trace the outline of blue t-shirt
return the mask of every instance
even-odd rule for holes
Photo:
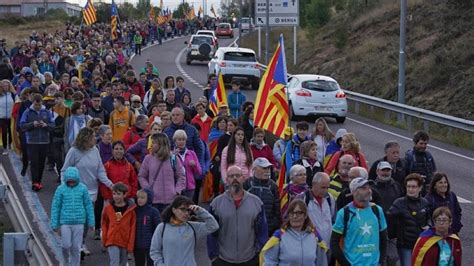
[[[349,205],[349,219],[347,225],[348,226],[344,240],[343,252],[346,259],[353,265],[378,265],[380,257],[379,238],[379,232],[385,230],[387,226],[386,220],[382,208],[378,205],[381,226],[379,227],[378,219],[376,215],[373,211],[370,206],[363,209],[355,208],[352,202]],[[342,235],[344,227],[344,207],[337,212],[336,221],[333,227],[333,231]]]
[[[454,266],[454,259],[452,255],[451,248],[447,242],[448,241],[442,240],[440,241],[438,241],[439,251],[440,249],[439,255],[438,266]]]

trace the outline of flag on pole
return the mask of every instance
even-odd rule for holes
[[[280,35],[280,40],[273,56],[260,82],[255,103],[255,125],[270,132],[283,139],[284,132],[289,123],[289,106],[286,91],[287,76],[285,59],[283,35]]]
[[[149,19],[152,21],[154,21],[155,15],[154,8],[152,4],[150,3]]]
[[[111,14],[111,34],[112,40],[114,40],[118,39],[118,11],[117,6],[113,0],[112,2],[112,4],[111,9],[112,7]]]
[[[203,9],[201,5],[200,4],[198,11],[198,17],[202,16],[200,15],[203,14]]]
[[[215,10],[213,6],[213,4],[211,4],[211,6],[210,10],[213,14],[215,18],[216,17],[217,19],[217,15]]]
[[[209,108],[213,113],[215,117],[218,113],[219,109],[219,107],[223,105],[223,104],[228,105],[227,97],[225,89],[225,87],[223,79],[223,75],[219,72],[218,81],[210,97],[209,102]]]
[[[83,14],[83,18],[86,25],[90,25],[96,22],[97,21],[96,12],[96,11],[93,5],[92,0],[88,0],[82,12]]]

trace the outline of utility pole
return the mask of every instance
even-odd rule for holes
[[[404,105],[405,101],[405,83],[406,79],[405,74],[405,66],[406,56],[405,52],[406,40],[406,16],[407,4],[407,0],[400,0],[401,9],[400,16],[400,39],[399,62],[399,66],[398,89],[398,102]]]
[[[270,26],[269,19],[269,12],[270,0],[266,0],[266,17],[265,42],[265,64],[268,65],[269,61],[269,42],[270,44],[269,37]]]
[[[242,23],[243,13],[242,15],[243,9],[243,0],[240,0],[239,5],[239,18],[240,16],[239,23],[239,31],[238,46],[241,47],[242,31]]]

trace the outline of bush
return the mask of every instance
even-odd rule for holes
[[[334,43],[337,48],[340,49],[344,48],[347,44],[348,40],[348,27],[345,23],[341,23],[343,24],[338,25],[335,32],[334,37]]]
[[[46,19],[50,20],[54,19],[56,20],[67,21],[69,18],[68,14],[62,9],[48,9],[45,15]]]
[[[331,17],[331,5],[329,0],[311,0],[305,7],[304,22],[304,26],[312,28],[318,28],[328,23]]]

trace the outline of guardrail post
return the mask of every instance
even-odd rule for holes
[[[411,116],[407,116],[407,128],[409,132],[412,132],[413,130],[413,121]]]
[[[425,120],[423,122],[423,130],[427,133],[429,133],[430,123],[429,121]]]
[[[6,198],[7,188],[8,187],[2,184],[0,184],[0,198],[1,200],[5,200]]]
[[[360,108],[360,104],[357,102],[355,102],[354,105],[354,110],[356,114],[359,114]]]
[[[21,251],[23,252],[27,250],[28,233],[4,233],[3,240],[3,265],[26,265],[24,260],[23,262],[24,256],[16,256],[14,252]],[[19,260],[15,262],[15,258]]]

